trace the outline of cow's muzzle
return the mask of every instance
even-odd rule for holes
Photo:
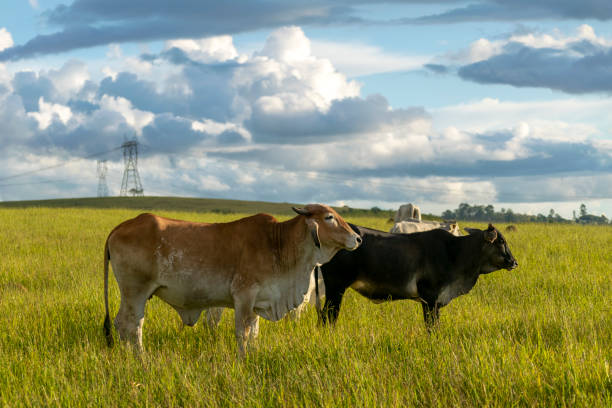
[[[354,235],[350,241],[351,241],[348,246],[347,244],[347,249],[351,251],[356,249],[360,246],[362,242],[362,238],[358,235]]]
[[[509,271],[514,269],[518,267],[518,262],[514,259],[510,259],[506,261],[506,264],[505,269],[507,269]]]

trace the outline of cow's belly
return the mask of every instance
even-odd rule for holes
[[[409,281],[397,284],[390,282],[381,283],[365,279],[357,279],[350,287],[362,295],[372,300],[377,303],[392,299],[413,299],[418,300],[419,296],[417,286],[417,277],[413,276]]]
[[[171,273],[160,274],[156,283],[160,285],[154,294],[169,304],[176,308],[189,309],[201,309],[209,307],[220,306],[228,307],[233,305],[230,289],[230,285],[229,278],[224,278],[222,274],[209,271],[176,270]]]
[[[441,307],[446,306],[452,300],[457,297],[462,295],[468,293],[474,285],[477,279],[458,279],[451,282],[447,285],[441,288],[436,299],[436,306]]]

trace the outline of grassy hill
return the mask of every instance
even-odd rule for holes
[[[281,215],[293,215],[292,206],[301,206],[305,204],[238,200],[205,198],[165,197],[94,197],[92,198],[70,198],[60,199],[0,202],[0,208],[30,208],[34,207],[57,208],[129,209],[154,212],[161,211],[193,212],[200,213],[243,214],[267,213]],[[381,218],[388,218],[393,217],[394,211],[375,208],[371,209],[357,209],[346,207],[334,207],[341,215],[366,216]],[[428,214],[424,214],[423,219],[435,219],[438,217]]]
[[[293,214],[290,206],[300,206],[300,204],[264,202],[258,201],[246,201],[223,199],[168,197],[105,197],[95,198],[74,198],[43,200],[0,202],[0,208],[23,208],[36,207],[59,208],[113,208],[134,209],[146,211],[165,211],[231,213],[244,213],[248,214],[261,212],[288,215]]]

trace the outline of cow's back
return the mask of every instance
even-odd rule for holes
[[[160,237],[160,229],[158,223],[158,217],[149,213],[144,213],[132,219],[124,221],[112,230],[108,237],[107,243],[111,262],[115,270],[128,268],[137,272],[143,274],[142,279],[146,276],[150,278],[153,271],[153,254],[158,245]]]
[[[433,271],[444,269],[451,264],[449,249],[453,247],[453,240],[457,238],[442,229],[437,229],[409,234],[393,234],[361,227],[352,227],[360,232],[364,243],[354,252],[341,251],[329,262],[322,267],[326,287],[352,287],[363,295],[371,299],[385,300],[390,296],[396,299],[411,298],[412,294],[416,294],[416,284],[424,275],[431,275]]]

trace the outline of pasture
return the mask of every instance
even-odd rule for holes
[[[148,302],[143,332],[145,354],[142,361],[124,346],[108,349],[101,329],[104,315],[103,288],[103,246],[108,233],[116,224],[141,212],[133,209],[0,208],[0,406],[27,406],[389,406],[612,406],[612,228],[568,225],[519,224],[517,232],[505,234],[520,267],[512,272],[500,271],[481,277],[472,291],[441,310],[441,323],[431,335],[425,331],[419,304],[407,300],[376,305],[350,290],[344,300],[342,313],[335,329],[317,328],[315,311],[311,307],[298,322],[286,319],[276,324],[261,320],[260,336],[244,361],[238,361],[233,329],[233,311],[227,311],[217,332],[209,333],[200,322],[193,328],[182,329],[177,312],[155,297]],[[197,221],[222,222],[242,217],[238,214],[155,211],[161,215]],[[391,228],[386,218],[345,217],[349,222],[385,230]],[[112,317],[118,312],[120,294],[111,274],[110,296]]]

